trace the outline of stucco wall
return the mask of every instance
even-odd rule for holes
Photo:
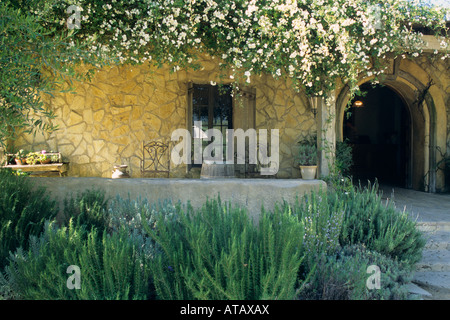
[[[44,187],[51,198],[56,200],[61,210],[63,208],[64,200],[88,190],[102,190],[108,200],[118,196],[127,199],[135,200],[139,198],[146,198],[152,203],[156,203],[161,200],[169,199],[174,203],[180,202],[184,206],[189,202],[194,208],[200,208],[209,199],[220,197],[221,201],[230,203],[234,206],[245,208],[251,217],[257,219],[263,206],[265,210],[273,210],[275,205],[280,206],[283,200],[293,205],[298,198],[313,191],[326,190],[326,182],[319,180],[285,179],[161,179],[110,179],[90,177],[86,178],[73,177],[63,178],[53,178],[42,177],[38,178],[32,178],[32,182],[35,187]]]

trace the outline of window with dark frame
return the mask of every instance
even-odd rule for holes
[[[205,131],[209,129],[217,129],[222,132],[224,148],[223,151],[225,155],[225,138],[226,130],[233,128],[232,118],[233,112],[233,107],[232,88],[228,85],[222,85],[218,86],[199,84],[193,84],[192,101],[192,125],[195,131],[194,125],[196,121],[201,121],[202,125],[201,131]],[[202,150],[212,141],[202,140]],[[193,160],[192,162],[193,166],[201,166],[200,164],[195,165]]]

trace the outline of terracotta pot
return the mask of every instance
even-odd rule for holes
[[[116,165],[114,166],[114,170],[112,173],[112,177],[113,179],[128,178],[130,177],[128,172],[126,171],[127,167],[127,165]]]
[[[315,179],[317,171],[317,166],[300,166],[301,173],[302,179],[307,180],[311,180]]]

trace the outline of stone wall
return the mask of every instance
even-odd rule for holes
[[[170,140],[173,130],[187,127],[188,83],[203,83],[220,82],[219,65],[213,58],[205,58],[201,61],[203,68],[198,71],[185,71],[171,72],[166,68],[153,69],[147,65],[137,66],[119,66],[107,67],[97,72],[90,82],[76,83],[75,89],[76,93],[59,93],[46,101],[57,117],[52,121],[60,128],[52,134],[22,135],[14,143],[13,149],[58,151],[62,153],[65,161],[70,161],[69,176],[110,177],[114,164],[127,164],[132,177],[141,177],[140,170],[142,155],[142,142],[154,139]],[[249,85],[256,94],[255,129],[280,129],[280,168],[277,178],[296,178],[301,175],[294,162],[297,141],[309,132],[315,132],[315,122],[304,97],[296,93],[285,83],[269,77],[254,77]],[[185,165],[176,166],[172,164],[171,177],[193,177],[192,173],[187,173]]]
[[[229,83],[232,79],[220,77],[218,62],[212,58],[205,57],[200,61],[203,68],[197,71],[185,71],[171,72],[166,68],[152,68],[145,64],[141,66],[119,66],[107,67],[97,72],[90,82],[76,84],[75,89],[76,93],[61,93],[46,101],[56,115],[53,123],[59,126],[59,130],[51,134],[21,135],[10,149],[59,151],[70,164],[69,176],[111,177],[114,164],[127,164],[132,177],[141,177],[140,171],[142,155],[142,143],[153,139],[168,140],[175,129],[187,128],[188,87],[193,83],[205,84],[224,81]],[[275,178],[297,178],[301,175],[295,162],[298,141],[308,134],[316,133],[316,122],[305,96],[294,92],[288,83],[268,76],[254,76],[246,89],[255,94],[253,126],[257,129],[279,129],[280,137],[280,156],[279,171]],[[410,62],[405,61],[401,63],[402,70],[411,74],[424,85],[432,78],[434,83],[429,92],[433,97],[438,116],[437,123],[437,145],[444,147],[450,143],[450,85],[448,69],[449,61],[430,61],[424,57]],[[246,129],[245,109],[248,105],[237,102],[234,107],[235,127]],[[187,172],[185,165],[176,166],[172,165],[171,178],[190,178],[199,176],[199,169]],[[412,92],[410,99],[417,99]],[[450,155],[450,146],[446,149]]]
[[[277,81],[270,77],[261,77],[254,80],[257,94],[256,97],[256,129],[279,129],[280,139],[280,162],[279,171],[277,177],[283,178],[300,177],[298,166],[295,162],[297,151],[297,142],[310,134],[316,134],[316,121],[305,96],[301,94],[294,94],[289,84],[279,81]]]

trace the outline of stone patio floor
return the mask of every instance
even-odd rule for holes
[[[381,197],[387,201],[393,201],[397,209],[402,210],[406,209],[417,222],[419,229],[423,231],[427,239],[427,244],[424,250],[422,260],[418,265],[416,273],[414,277],[412,290],[417,292],[425,300],[450,300],[450,194],[434,194],[412,190],[380,185]]]
[[[450,194],[436,194],[395,187],[392,187],[381,185],[380,188],[383,198],[393,200],[397,208],[401,209],[406,208],[411,213],[413,217],[417,217],[418,221],[426,223],[446,222],[450,223]]]

